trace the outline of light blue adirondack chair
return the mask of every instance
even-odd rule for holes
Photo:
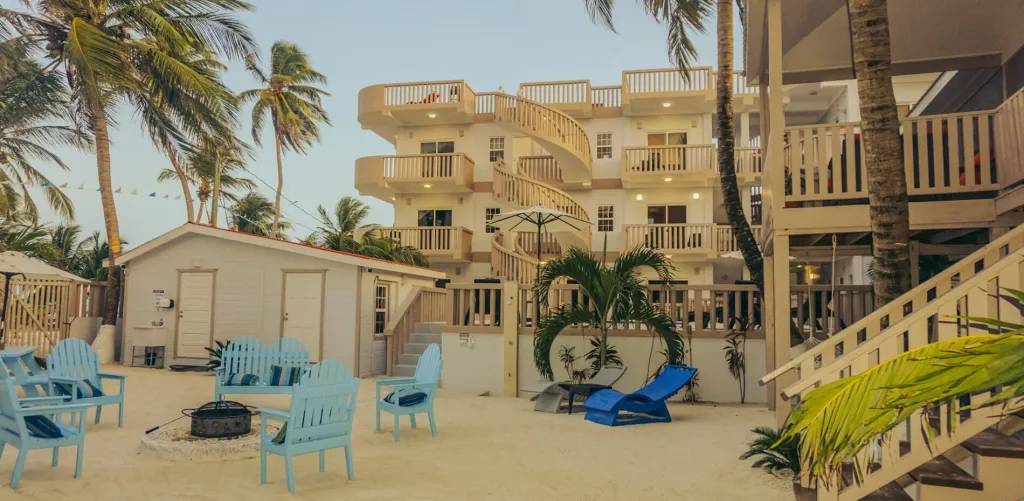
[[[89,344],[79,339],[65,339],[58,343],[47,356],[47,372],[50,382],[50,395],[60,395],[56,391],[56,384],[70,384],[72,388],[70,401],[96,407],[95,423],[99,424],[103,405],[118,404],[118,427],[122,427],[124,419],[125,375],[100,372],[96,354]],[[79,398],[76,386],[81,381],[85,381],[102,390],[105,394],[91,397]],[[101,383],[106,379],[115,380],[119,383],[118,394],[108,393]]]
[[[75,446],[77,454],[74,477],[79,478],[82,472],[85,429],[85,415],[89,406],[85,404],[68,404],[66,397],[35,397],[19,399],[16,392],[16,385],[6,366],[0,361],[0,458],[8,444],[19,450],[10,482],[12,488],[18,488],[27,457],[28,451],[36,449],[52,449],[52,467],[58,466],[60,447]],[[31,416],[43,416],[52,420],[60,429],[62,436],[58,438],[44,438],[29,432],[25,419]],[[71,415],[69,421],[78,424],[75,426],[63,424],[57,418],[62,415]]]
[[[348,480],[354,479],[354,467],[351,452],[351,434],[359,383],[344,364],[335,360],[326,360],[313,366],[303,375],[299,384],[294,387],[289,412],[264,408],[259,409],[261,430],[260,475],[261,485],[267,482],[267,454],[277,454],[284,458],[288,491],[294,492],[294,479],[293,456],[315,452],[319,452],[319,471],[325,471],[325,450],[343,447]],[[275,443],[275,436],[269,433],[267,425],[270,420],[283,421],[285,428],[285,436],[279,443]]]
[[[215,369],[215,400],[221,400],[225,394],[287,394],[292,392],[293,386],[275,386],[270,384],[271,378],[272,366],[276,365],[284,367],[307,367],[309,363],[309,352],[301,342],[293,338],[281,338],[268,345],[262,343],[257,337],[246,336],[231,341],[221,354],[221,366]],[[258,383],[250,386],[228,385],[228,379],[235,374],[251,374],[258,377]]]
[[[434,414],[434,397],[440,379],[442,362],[439,344],[431,343],[420,356],[413,377],[379,379],[376,383],[376,431],[381,433],[381,412],[385,411],[393,414],[393,439],[397,442],[400,438],[400,429],[399,416],[409,415],[412,428],[416,428],[416,413],[427,413],[427,415],[432,436],[437,436]],[[416,398],[420,392],[424,395],[421,402],[402,406],[402,397]],[[390,395],[381,396],[384,388],[390,388]]]

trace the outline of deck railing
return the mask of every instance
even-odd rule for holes
[[[671,174],[687,172],[711,172],[716,170],[716,154],[715,145],[706,144],[701,145],[628,147],[623,149],[624,162],[623,167],[625,172],[631,174]]]
[[[716,224],[714,230],[715,234],[714,245],[714,250],[719,253],[733,252],[739,250],[734,233],[733,228],[729,225]],[[754,235],[755,241],[759,241],[762,227],[759,225],[751,225],[751,229]]]
[[[539,205],[547,208],[559,210],[585,221],[590,221],[589,217],[582,205],[566,192],[525,176],[513,173],[507,170],[500,165],[495,165],[494,169],[492,190],[495,197],[519,208],[525,208]]]
[[[518,160],[518,170],[521,174],[538,181],[547,182],[553,182],[557,183],[562,181],[562,173],[557,161],[551,155],[544,155],[542,156],[521,156]]]
[[[448,104],[462,102],[472,91],[464,81],[458,80],[409,83],[386,85],[384,91],[384,106],[392,106],[426,104]]]
[[[714,73],[712,68],[691,68],[687,79],[678,69],[657,69],[624,71],[622,75],[623,79],[622,88],[624,94],[653,94],[676,93],[705,91],[713,85]]]
[[[535,102],[543,104],[591,104],[591,86],[588,80],[573,80],[571,81],[531,82],[520,84],[518,95]]]
[[[488,92],[486,93],[480,93],[476,95],[475,108],[475,112],[478,114],[495,114],[495,100],[496,92]]]
[[[469,260],[471,256],[471,248],[473,232],[466,228],[458,227],[418,226],[416,227],[385,227],[379,228],[380,233],[402,244],[418,249],[427,257],[441,256],[459,260]]]
[[[455,181],[463,185],[471,185],[473,181],[474,161],[463,153],[450,153],[448,154],[428,154],[387,156],[383,157],[384,177],[388,182],[446,181]]]
[[[731,226],[711,223],[680,223],[678,224],[653,224],[625,225],[627,247],[644,246],[666,252],[678,252],[695,251],[713,253],[733,252],[738,249]],[[752,226],[756,239],[759,237],[761,226]]]
[[[408,342],[416,324],[426,322],[444,322],[448,320],[447,309],[447,290],[428,287],[417,287],[411,291],[395,310],[383,332],[386,339],[386,368],[387,374],[391,375],[401,353]]]
[[[595,108],[616,108],[621,107],[622,90],[622,86],[594,86],[591,90],[591,95],[592,103]]]
[[[736,147],[734,150],[736,170],[737,174],[759,174],[763,172],[763,162],[760,148],[756,147]]]
[[[910,195],[925,195],[990,191],[999,189],[995,163],[996,151],[992,133],[993,111],[983,111],[910,118],[901,122],[904,169]],[[795,202],[865,198],[869,196],[859,122],[787,127],[784,157],[786,177],[786,200]]]
[[[994,123],[996,142],[996,162],[999,168],[1000,181],[1003,188],[1015,186],[1024,180],[1024,89],[1021,89],[999,106],[994,113]]]
[[[491,265],[492,273],[496,276],[522,284],[529,284],[535,282],[537,263],[536,259],[523,252],[518,252],[515,247],[515,242],[510,242],[505,234],[497,234],[492,242]]]
[[[537,253],[537,232],[517,232],[516,237],[516,251],[535,258]],[[554,234],[548,233],[542,233],[540,245],[541,256],[550,255],[560,256],[562,253],[562,248],[561,244],[557,239]]]

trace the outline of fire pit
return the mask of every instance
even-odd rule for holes
[[[229,438],[241,436],[250,433],[253,413],[246,405],[233,401],[215,401],[204,404],[198,408],[192,409],[184,409],[181,413],[191,418],[191,425],[190,434],[195,437],[208,438]]]

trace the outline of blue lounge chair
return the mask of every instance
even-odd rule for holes
[[[96,353],[89,344],[79,339],[66,339],[59,342],[47,356],[47,372],[50,383],[50,395],[68,395],[72,403],[86,404],[96,408],[95,424],[100,422],[102,406],[116,404],[118,408],[118,427],[122,427],[124,419],[124,405],[126,376],[118,374],[100,372]],[[102,381],[108,379],[118,381],[118,393],[108,393],[108,389],[102,386]],[[62,385],[63,391],[58,391],[58,385]]]
[[[10,482],[11,488],[18,488],[29,450],[52,449],[52,457],[51,466],[58,466],[60,447],[76,446],[76,461],[74,477],[79,478],[82,472],[85,430],[85,413],[90,405],[84,404],[68,404],[66,398],[57,396],[43,397],[18,398],[14,380],[5,364],[0,361],[0,458],[7,444],[18,449],[18,453]],[[74,425],[62,424],[58,416],[71,414],[69,421],[78,424]]]
[[[416,428],[415,414],[426,412],[432,436],[437,436],[433,407],[434,397],[440,379],[442,362],[439,344],[431,343],[424,351],[419,358],[413,377],[381,379],[376,381],[376,431],[381,433],[381,410],[393,414],[393,428],[392,432],[394,441],[399,441],[400,435],[399,416],[409,415],[412,428]],[[382,397],[382,390],[387,387],[391,388],[391,394]]]
[[[325,471],[325,453],[326,449],[343,448],[349,481],[355,478],[351,450],[351,431],[358,391],[358,380],[352,377],[351,371],[339,361],[327,360],[313,366],[303,374],[300,383],[293,387],[291,406],[288,412],[263,408],[259,409],[261,425],[260,484],[267,483],[267,454],[281,455],[284,459],[288,491],[294,492],[294,479],[293,456],[315,452],[319,452],[319,471]],[[275,436],[268,433],[267,420],[284,421],[285,428]]]
[[[596,423],[613,426],[654,422],[670,422],[671,418],[665,401],[690,383],[697,372],[697,369],[680,365],[669,365],[653,380],[642,388],[630,394],[624,394],[613,389],[600,390],[585,401],[586,414],[585,419]],[[625,416],[619,416],[620,412],[630,413]]]

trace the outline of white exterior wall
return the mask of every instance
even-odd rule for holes
[[[322,358],[338,359],[350,367],[356,368],[356,331],[360,331],[360,372],[369,363],[364,348],[372,345],[373,291],[358,293],[356,283],[374,283],[360,267],[223,239],[193,234],[180,237],[129,262],[126,266],[124,320],[125,344],[129,354],[136,339],[163,339],[166,350],[166,363],[203,364],[205,360],[175,358],[176,309],[156,309],[153,304],[154,290],[164,290],[166,296],[178,301],[178,270],[200,269],[215,270],[213,332],[213,339],[224,341],[248,335],[256,336],[267,343],[280,338],[284,270],[325,270],[322,345]],[[373,275],[386,275],[403,284],[398,296],[406,294],[413,284],[433,285],[431,280],[407,277],[390,272]]]

